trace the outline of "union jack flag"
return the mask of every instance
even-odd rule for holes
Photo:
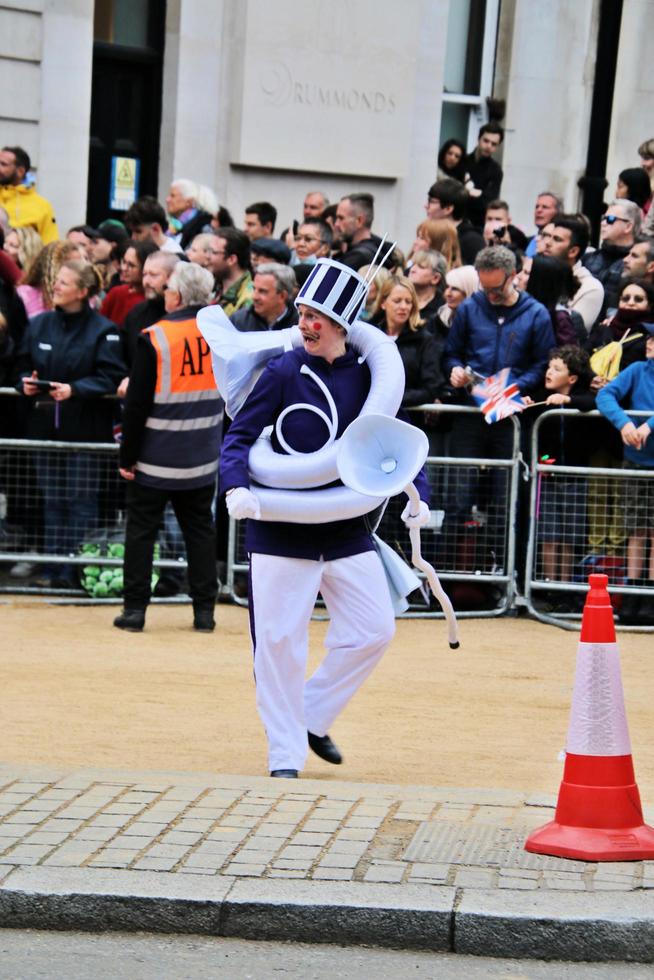
[[[472,387],[471,393],[478,403],[487,423],[491,424],[523,410],[525,406],[519,391],[518,385],[514,383],[509,383],[510,368],[507,367]]]

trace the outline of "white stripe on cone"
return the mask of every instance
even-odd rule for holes
[[[592,643],[580,642],[579,646],[567,746],[567,753],[591,756],[621,756],[632,754],[625,709],[617,643]]]

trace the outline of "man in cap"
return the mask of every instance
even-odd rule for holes
[[[251,262],[252,266],[255,271],[261,265],[272,262],[284,265],[288,265],[291,259],[291,252],[287,245],[281,240],[269,237],[259,237],[251,242]]]
[[[268,737],[270,775],[295,779],[305,763],[308,747],[328,763],[339,764],[343,759],[327,730],[380,660],[394,633],[393,610],[383,568],[372,539],[372,525],[368,515],[323,523],[262,521],[257,491],[250,488],[248,452],[265,427],[272,425],[272,445],[277,453],[308,454],[321,449],[325,442],[325,419],[328,413],[337,438],[360,413],[370,389],[370,370],[348,343],[348,333],[365,302],[367,283],[356,273],[328,260],[320,260],[296,299],[303,345],[270,361],[229,428],[221,458],[221,486],[231,518],[247,519],[246,544],[250,557],[250,606],[258,709]],[[305,684],[308,626],[318,591],[323,595],[331,620],[326,640],[327,656]],[[429,507],[423,500],[417,517],[408,519],[417,527],[428,521]],[[425,482],[421,483],[421,495],[427,496]]]

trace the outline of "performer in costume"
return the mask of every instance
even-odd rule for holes
[[[269,769],[272,776],[295,778],[304,766],[309,747],[328,762],[341,763],[341,754],[328,735],[331,725],[380,660],[394,633],[394,612],[384,570],[373,541],[374,514],[319,523],[303,523],[262,520],[256,486],[252,489],[248,459],[251,448],[266,427],[272,425],[272,447],[277,454],[314,454],[339,437],[363,409],[372,381],[368,366],[348,344],[348,335],[365,300],[368,285],[358,274],[335,262],[321,259],[296,299],[303,345],[270,360],[230,427],[221,454],[220,478],[229,513],[235,519],[248,518],[246,544],[250,559],[250,614],[258,708],[269,742]],[[311,678],[305,683],[309,623],[318,593],[322,594],[331,619],[325,643],[328,653]],[[429,518],[427,483],[423,473],[416,481],[421,497],[420,513],[414,517],[403,514],[408,526],[423,526]]]

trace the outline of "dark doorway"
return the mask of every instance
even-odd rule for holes
[[[95,226],[106,218],[122,218],[135,188],[138,197],[146,194],[157,195],[163,58],[166,6],[165,0],[95,0],[94,41],[87,214],[88,223]]]

